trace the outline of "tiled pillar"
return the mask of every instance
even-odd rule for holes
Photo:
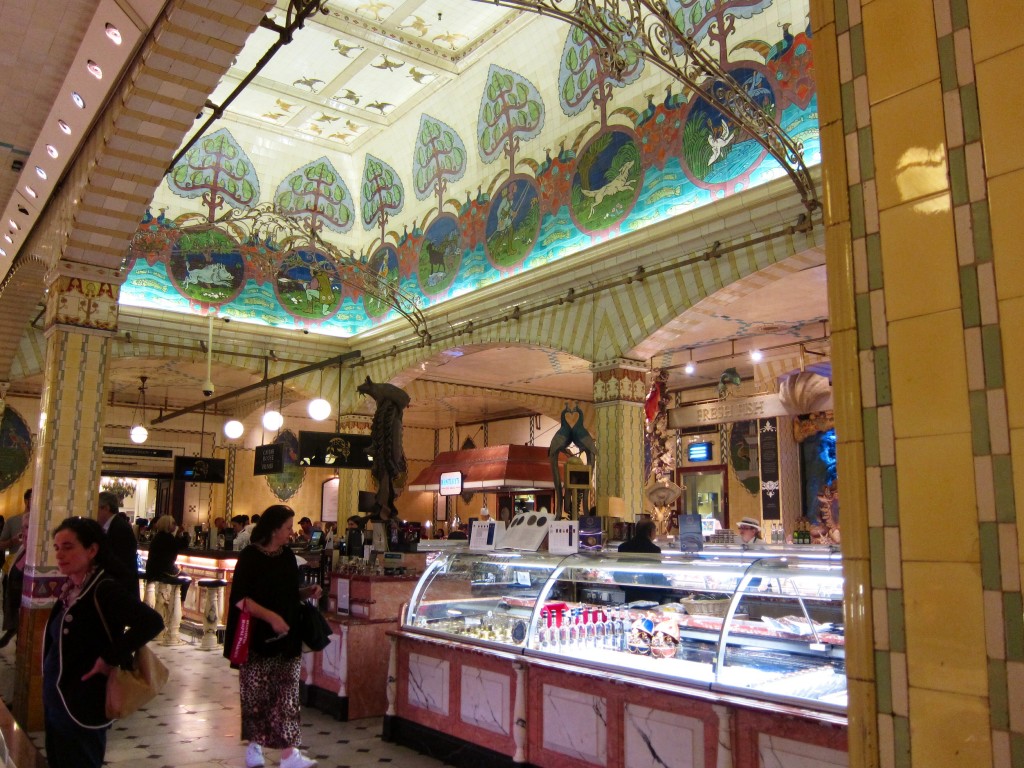
[[[345,533],[345,522],[349,516],[357,513],[358,505],[358,491],[363,490],[369,490],[373,488],[373,483],[369,470],[339,470],[338,506],[338,539],[343,540]],[[339,432],[349,434],[369,435],[373,417],[356,414],[341,415]]]
[[[643,404],[647,393],[646,368],[640,361],[618,359],[593,365],[594,383],[595,429],[591,430],[598,443],[598,458],[596,462],[596,491],[598,499],[613,497],[623,498],[628,515],[641,513],[644,509],[644,440],[645,414]]]
[[[28,559],[18,639],[13,715],[27,731],[42,728],[42,705],[41,656],[44,627],[55,593],[63,581],[56,569],[52,551],[52,530],[71,514],[94,518],[100,478],[100,464],[109,345],[117,326],[120,278],[113,271],[91,267],[63,268],[49,275],[45,323],[47,345],[37,450],[35,456],[31,519],[28,528]]]
[[[1024,621],[1021,596],[1022,532],[1015,497],[1024,494],[1024,271],[1021,260],[1024,155],[1020,141],[1024,102],[1010,92],[1024,74],[1024,35],[1019,2],[958,0],[811,0],[822,144],[826,232],[846,585],[851,766],[1024,766]]]

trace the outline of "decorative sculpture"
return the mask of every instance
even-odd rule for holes
[[[562,519],[566,505],[563,493],[563,487],[558,465],[558,455],[563,452],[570,456],[569,447],[573,444],[586,458],[586,462],[592,472],[596,471],[597,446],[595,441],[583,424],[583,412],[577,401],[571,410],[567,402],[561,414],[559,428],[553,437],[548,450],[548,456],[554,483],[554,495],[553,510],[556,519]],[[575,424],[569,425],[569,414],[576,414]]]
[[[657,537],[663,537],[668,535],[672,513],[670,507],[680,496],[685,488],[667,479],[652,480],[645,489],[646,498],[652,505],[651,519],[655,524]]]
[[[410,397],[405,391],[394,385],[386,383],[375,383],[367,376],[365,382],[357,387],[357,391],[372,398],[377,403],[371,427],[371,452],[374,460],[371,474],[377,483],[376,504],[373,516],[386,520],[394,515],[394,500],[398,494],[395,489],[404,487],[407,473],[407,465],[402,442],[403,426],[402,422],[404,410],[410,403]]]

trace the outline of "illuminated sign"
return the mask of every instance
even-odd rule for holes
[[[697,442],[691,443],[687,446],[687,459],[691,462],[706,462],[712,459],[712,442]]]
[[[454,471],[441,473],[439,485],[439,492],[441,496],[450,496],[459,495],[462,491],[462,482],[463,480],[461,471]]]

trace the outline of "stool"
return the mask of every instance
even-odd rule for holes
[[[199,579],[198,584],[200,591],[200,603],[203,607],[204,617],[202,639],[200,645],[200,650],[215,650],[218,646],[218,637],[217,630],[219,623],[220,610],[223,588],[229,583],[222,579]]]
[[[154,609],[160,614],[164,621],[164,629],[157,638],[163,645],[179,645],[179,636],[182,611],[180,596],[180,589],[183,584],[192,581],[186,576],[169,576],[160,578],[147,584],[147,597],[148,599],[151,584],[154,588]]]

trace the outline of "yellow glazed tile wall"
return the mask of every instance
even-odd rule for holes
[[[967,4],[971,26],[971,37],[975,60],[980,62],[1016,47],[1024,46],[1024,26],[1021,22],[1022,9],[1019,0],[968,0]]]
[[[868,73],[869,96],[873,104],[936,79],[939,75],[934,26],[924,21],[932,12],[932,0],[876,0],[863,8],[864,44],[867,58],[872,63]],[[918,21],[908,25],[904,20],[910,16]]]
[[[943,193],[931,198],[909,202],[881,211],[880,217],[886,315],[890,322],[905,318],[959,307],[960,301],[958,269],[952,215],[948,194]]]
[[[883,210],[903,202],[933,195],[948,188],[945,154],[946,145],[941,93],[937,82],[932,82],[896,96],[872,108],[872,135],[875,153],[875,167],[879,208]]]
[[[892,322],[889,326],[891,383],[895,434],[897,438],[918,435],[960,433],[970,434],[971,426],[967,395],[967,375],[961,315],[956,309]]]
[[[918,688],[986,697],[988,673],[986,663],[980,571],[976,564],[943,562],[919,563],[904,561],[905,616],[909,683],[912,690]],[[951,615],[957,616],[955,621],[950,621]]]
[[[1000,329],[1002,337],[1003,357],[1007,396],[1008,421],[1011,428],[1024,428],[1024,296],[998,302],[1001,318]],[[1018,501],[1024,497],[1017,496]]]
[[[1024,218],[1021,214],[1022,201],[1024,197],[1024,169],[990,179],[988,185],[990,212],[990,224],[992,231],[997,296],[1001,299],[1024,296],[1024,260],[1020,255],[1024,250]]]
[[[979,546],[974,485],[974,467],[969,433],[897,439],[896,444],[896,464],[899,469],[898,495],[899,499],[899,519],[904,563],[911,561],[979,562]],[[936,482],[940,478],[955,478],[955,482]]]
[[[948,694],[912,688],[911,695],[912,708],[929,713],[929,717],[913,719],[911,727],[912,765],[924,768],[951,768],[956,765],[965,768],[979,768],[992,765],[992,744],[988,737],[989,726],[988,722],[989,712],[985,700],[978,696]]]
[[[1024,71],[1024,47],[1018,47],[978,64],[976,72],[978,96],[986,170],[989,178],[1024,167],[1024,152],[1020,143],[1021,127],[1024,123],[1024,99],[1010,96],[1007,90],[1007,83],[1018,82]],[[1018,20],[1018,27],[1024,23]]]

